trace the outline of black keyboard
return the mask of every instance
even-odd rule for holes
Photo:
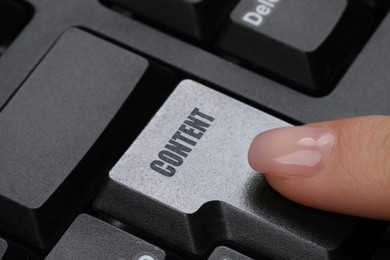
[[[246,159],[250,142],[257,133],[276,127],[364,115],[389,114],[390,54],[390,2],[385,0],[137,0],[0,0],[0,259],[135,259],[139,260],[178,259],[390,259],[390,222],[335,214],[301,206],[283,197],[271,188],[260,174],[251,170]]]

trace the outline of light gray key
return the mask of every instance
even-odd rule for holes
[[[357,227],[356,219],[343,218],[336,215],[327,214],[297,205],[279,195],[267,185],[262,176],[251,169],[247,161],[247,152],[253,138],[260,132],[277,127],[287,126],[289,124],[272,116],[192,81],[183,81],[174,92],[110,172],[108,181],[93,203],[98,210],[122,222],[154,236],[177,248],[198,256],[205,256],[216,242],[227,241],[255,253],[265,258],[280,259],[328,259],[344,253],[343,243]],[[363,239],[371,239],[366,235]]]
[[[232,205],[250,212],[251,210],[246,203],[243,192],[247,182],[254,174],[247,161],[247,151],[254,136],[260,132],[276,127],[288,125],[282,121],[191,81],[184,80],[142,133],[110,172],[110,178],[126,186],[142,193],[185,213],[194,213],[204,204],[210,201],[225,201]],[[187,147],[192,152],[185,152],[187,157],[176,154],[170,157],[169,150],[165,146],[171,141],[175,141],[173,136],[179,131],[184,138],[188,138],[197,144],[187,143],[177,138],[177,142]],[[176,170],[174,176],[168,177],[152,169],[150,165],[156,160],[164,161],[159,157],[159,153],[165,153],[166,160],[175,160],[175,156],[183,161],[179,167],[165,162],[162,170],[169,174],[170,166]],[[191,113],[195,118],[211,126],[208,127],[202,126],[205,131],[197,130],[184,122],[191,119]],[[202,134],[200,140],[180,131],[182,125],[187,129],[194,129],[195,134]],[[213,185],[205,192],[201,192],[205,186]],[[213,119],[201,117],[200,112]],[[200,113],[196,115],[197,108]]]

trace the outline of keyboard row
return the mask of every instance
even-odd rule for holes
[[[311,11],[313,16],[320,20],[319,24],[327,22],[332,30],[348,6],[362,5],[374,13],[379,12],[384,12],[389,4],[387,1],[377,0],[327,1],[327,5],[321,2],[305,1],[290,3],[284,0],[210,0],[201,0],[197,1],[187,0],[174,0],[167,3],[161,0],[132,1],[118,0],[101,0],[108,5],[117,5],[126,8],[130,11],[141,16],[145,19],[153,20],[156,24],[161,24],[172,30],[197,40],[205,41],[219,31],[221,26],[230,14],[232,19],[227,23],[232,23],[243,24],[244,22],[258,27],[264,23],[271,23],[266,19],[271,19],[270,15],[277,15],[273,13],[278,8],[289,10],[279,14],[279,20],[280,30],[284,31],[289,24],[284,21],[289,16],[298,19],[303,19],[299,16],[304,16],[304,19],[309,19],[308,15]],[[326,29],[319,27],[314,27],[310,30],[321,29]],[[306,22],[314,23],[314,20],[306,20]],[[297,25],[302,21],[298,21]]]
[[[78,216],[66,232],[61,239],[45,258],[47,260],[70,259],[97,259],[95,260],[116,259],[153,260],[174,259],[178,259],[177,256],[172,255],[153,245],[122,230],[108,223],[86,214],[83,214]],[[34,260],[39,258],[37,255],[24,249],[12,247],[4,240],[0,238],[0,259],[4,260],[9,259],[29,259]],[[204,259],[212,260],[227,259],[248,260],[252,259],[232,249],[225,246],[218,246],[205,256]]]
[[[158,0],[137,1],[115,0],[101,0],[105,5],[123,8],[130,12],[137,18],[159,28],[165,29],[177,36],[205,46],[217,53],[249,68],[308,94],[318,96],[326,95],[332,90],[358,54],[361,48],[375,29],[390,5],[388,1],[344,0],[317,1],[305,0],[295,1],[273,0],[203,0],[199,1],[183,0],[166,1]]]
[[[185,0],[164,1],[160,0],[134,1],[114,0],[103,0],[104,4],[114,8],[123,8],[130,12],[143,21],[150,21],[152,25],[168,29],[178,36],[201,45],[219,55],[240,64],[298,90],[313,96],[324,96],[332,91],[352,63],[385,15],[390,5],[388,1],[360,0],[340,0],[320,1],[302,0],[298,3],[293,1],[275,0],[203,0],[199,1]],[[10,0],[4,0],[0,7],[0,32],[0,45],[7,45],[12,38],[29,17],[29,9]]]
[[[175,255],[139,238],[108,223],[87,214],[81,214],[75,220],[52,250],[46,255],[45,260],[70,259],[94,259],[98,260],[113,259],[154,260],[171,259],[190,259],[190,257],[181,255],[182,256]],[[26,249],[6,241],[0,237],[0,260],[24,259],[35,260],[40,259],[38,255]],[[251,258],[233,249],[226,246],[218,246],[206,253],[202,259],[215,260],[241,260],[260,259],[259,257]],[[384,260],[389,259],[390,255],[388,248],[390,241],[390,231],[378,247],[373,255],[372,260]]]
[[[147,244],[138,249],[140,241],[105,223],[88,216],[80,216],[69,229],[69,225],[89,206],[94,215],[102,216],[109,222],[137,232],[150,241],[156,241],[162,247],[190,257],[204,257],[219,244],[244,250],[250,256],[278,259],[336,259],[346,257],[369,257],[381,237],[387,223],[337,215],[306,208],[292,203],[272,190],[261,176],[250,169],[246,156],[251,139],[259,132],[289,124],[281,120],[191,80],[182,80],[177,74],[156,63],[81,29],[73,28],[66,30],[2,111],[0,119],[0,163],[2,170],[0,185],[0,213],[0,234],[24,245],[46,251],[53,260],[60,254],[91,253],[104,256],[97,248],[118,248],[111,250],[115,257],[127,257],[127,253],[142,259],[160,259],[165,253]],[[119,238],[113,247],[108,240],[96,240],[95,232],[103,232]],[[71,237],[92,235],[75,241],[85,241],[78,250]],[[134,248],[123,249],[122,239],[134,241]],[[6,247],[4,241],[0,239],[1,253]],[[223,253],[232,249],[216,250]]]

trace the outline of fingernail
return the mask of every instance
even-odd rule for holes
[[[300,127],[285,127],[267,131],[262,133],[255,137],[250,147],[248,157],[249,163],[254,170],[266,174],[286,176],[295,176],[308,177],[313,176],[324,168],[331,154],[335,138],[334,130],[330,128],[318,127],[298,126]]]

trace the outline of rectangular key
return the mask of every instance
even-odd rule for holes
[[[298,206],[282,197],[270,188],[260,174],[253,172],[247,162],[247,152],[252,139],[260,132],[276,127],[287,126],[287,123],[192,81],[184,81],[176,89],[163,106],[110,172],[108,181],[94,203],[95,207],[105,214],[146,233],[152,234],[167,243],[198,256],[204,256],[213,244],[225,241],[259,254],[267,259],[302,259],[310,255],[314,259],[330,259],[339,255],[355,253],[342,248],[352,231],[356,233],[353,239],[367,241],[372,238],[369,233],[359,236],[358,220],[320,212]],[[367,242],[367,247],[355,249],[358,253],[371,247]],[[283,245],[284,250],[280,250],[279,245]]]
[[[241,0],[233,11],[227,26],[217,44],[220,49],[241,59],[250,67],[273,77],[303,91],[313,95],[322,95],[328,93],[334,88],[335,81],[348,67],[365,37],[367,32],[373,24],[373,19],[367,11],[352,1],[342,0],[317,1],[307,0],[296,1],[274,0]]]
[[[152,85],[164,90],[166,80],[162,80],[163,71],[159,72],[160,76],[146,60],[126,50],[78,29],[69,29],[62,36],[25,82],[0,114],[0,211],[8,214],[0,214],[0,231],[18,238],[37,247],[46,248],[53,244],[87,200],[103,177],[104,172],[115,160],[117,144],[129,139],[129,133],[140,127],[135,123],[123,125],[119,128],[115,126],[123,113],[128,119],[138,122],[132,110],[141,109],[143,118],[148,116],[148,108],[144,109],[144,100],[137,96],[129,96],[142,91],[149,92]],[[126,139],[118,141],[121,131],[126,132]],[[144,93],[145,98],[153,99],[150,93]],[[110,149],[106,148],[109,142]]]
[[[161,260],[165,259],[165,252],[158,248],[150,244],[111,225],[86,214],[82,214],[76,219],[49,254],[45,259],[47,260],[68,259],[123,259],[146,260]]]
[[[0,3],[0,46],[9,43],[27,19],[27,10],[21,5],[17,1],[3,0]]]
[[[103,0],[104,3],[118,5],[128,9],[144,18],[152,21],[158,25],[156,26],[162,26],[186,36],[188,36],[197,40],[203,40],[208,38],[214,33],[224,17],[228,14],[227,12],[237,0],[161,0],[145,0],[141,1],[133,0]]]

